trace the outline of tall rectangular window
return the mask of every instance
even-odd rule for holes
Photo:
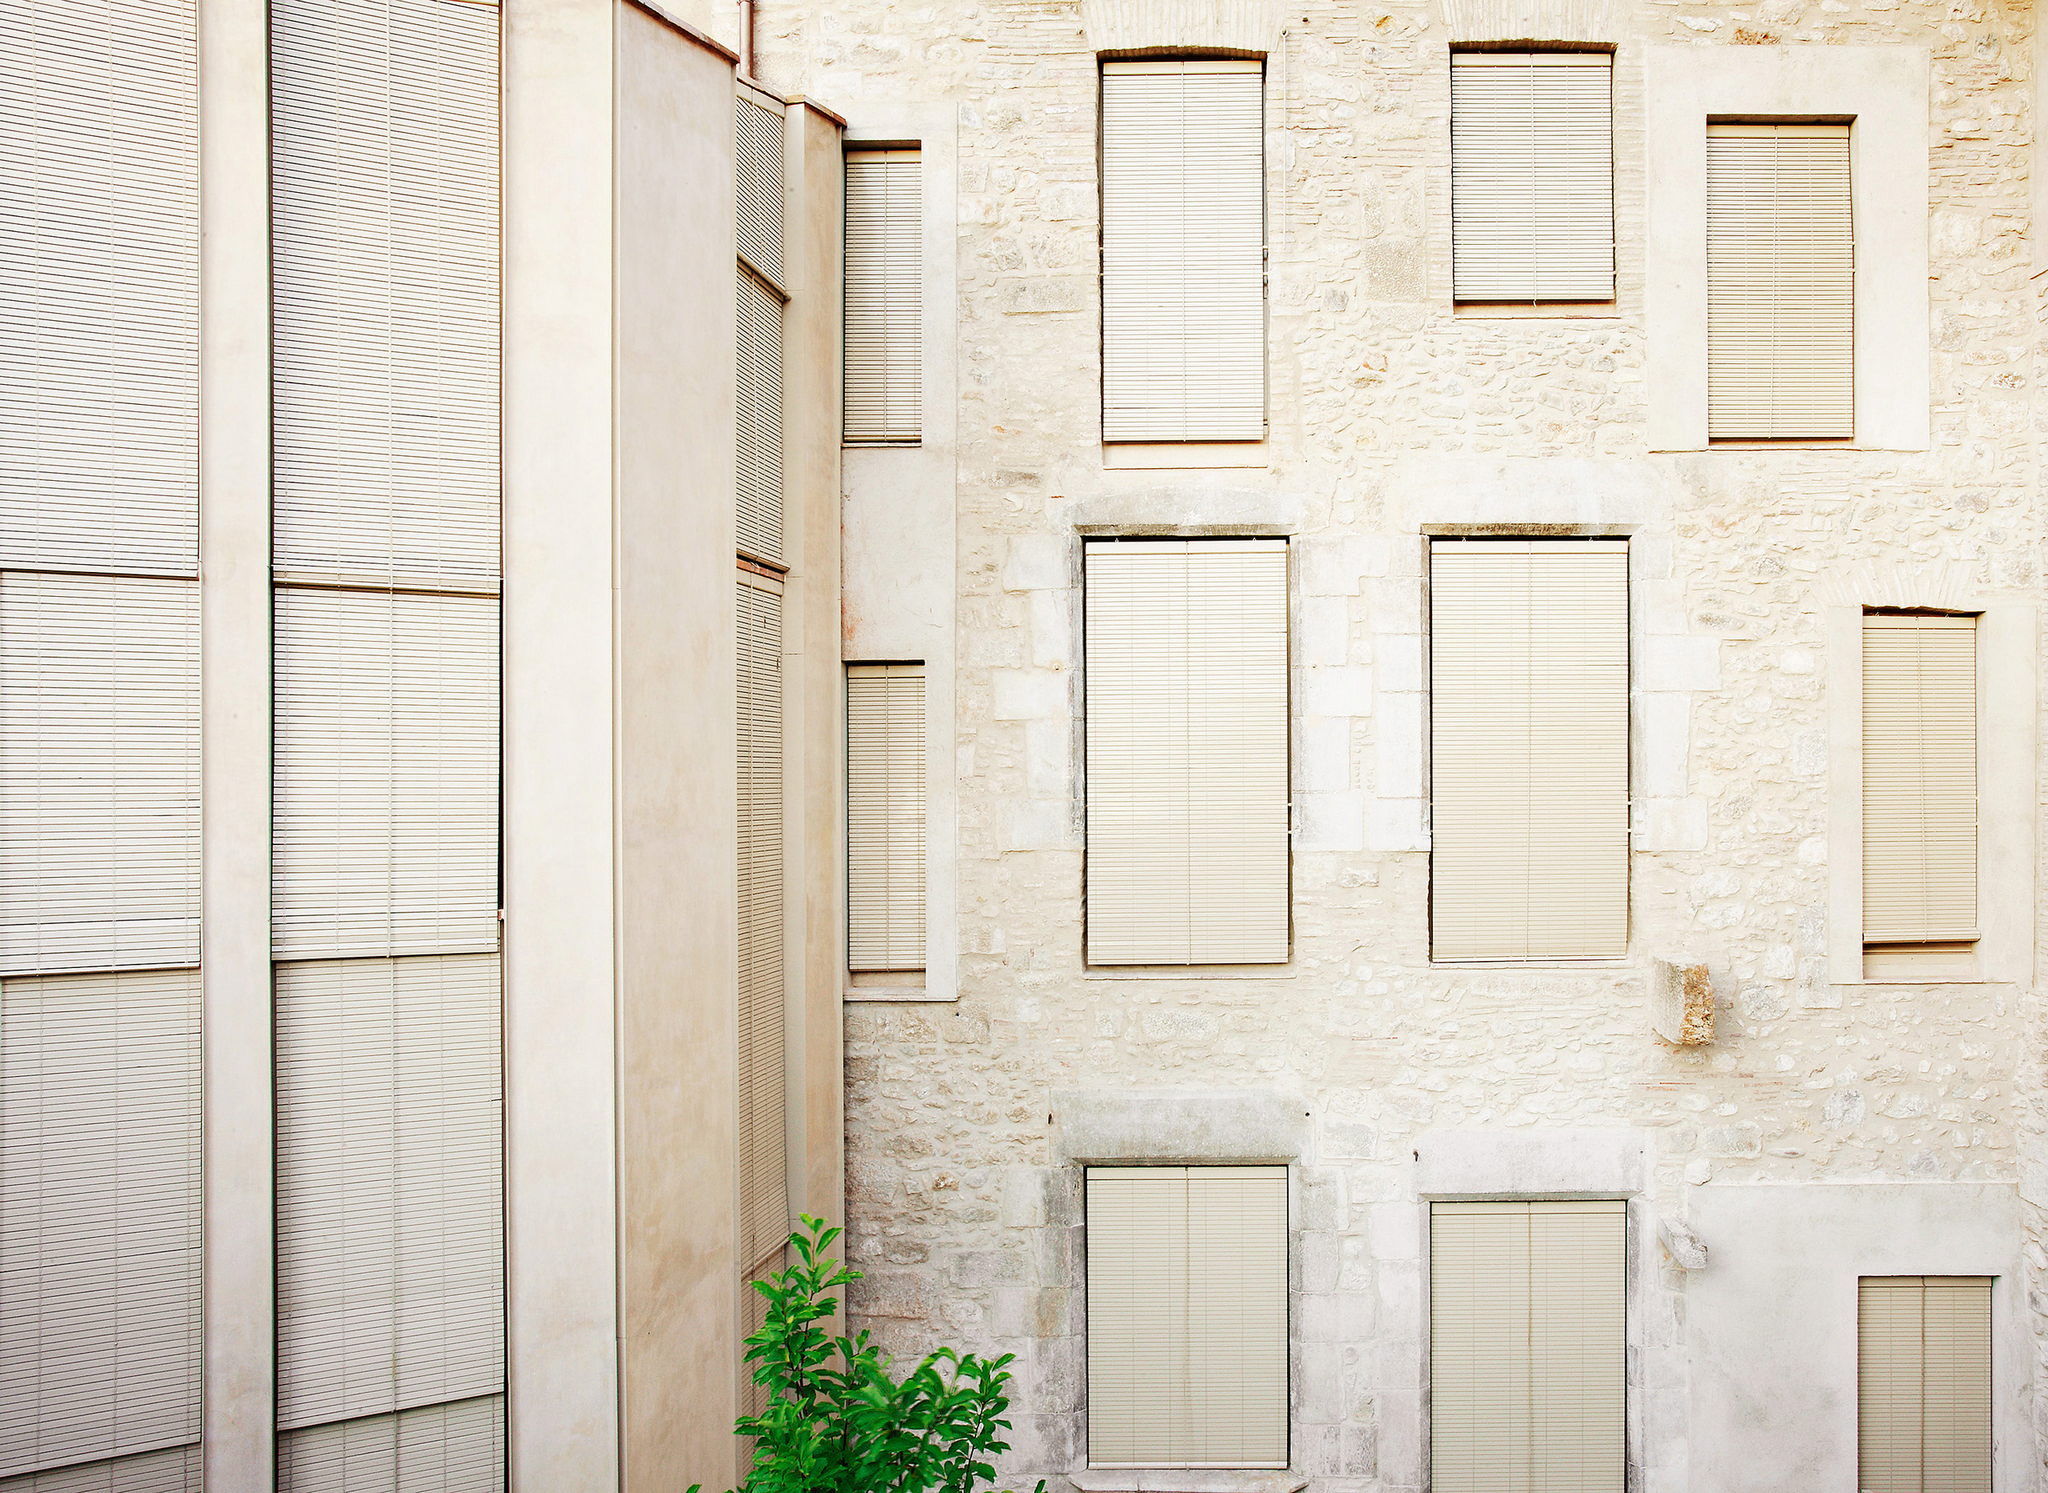
[[[1265,435],[1263,75],[1258,60],[1173,60],[1103,63],[1101,110],[1103,438],[1105,442],[1257,441]]]
[[[1976,617],[1944,614],[1871,612],[1863,618],[1863,931],[1867,973],[1942,973],[1945,966],[1969,964],[1977,932]]]
[[[1626,1203],[1619,1201],[1509,1201],[1431,1204],[1431,1482],[1437,1493],[1496,1493],[1505,1489],[1622,1493],[1625,1472]]]
[[[1992,1484],[1991,1347],[1991,1280],[1987,1277],[1863,1277],[1858,1284],[1858,1481],[1861,1493],[1990,1493]]]
[[[1090,1167],[1086,1174],[1088,1458],[1091,1467],[1280,1468],[1288,1466],[1288,1224],[1286,1166]]]
[[[921,155],[917,150],[848,151],[845,166],[844,357],[844,439],[847,443],[912,444],[920,440],[923,395],[922,368],[923,233]]]
[[[1710,439],[1851,438],[1854,434],[1854,277],[1849,128],[1846,124],[1710,124],[1707,128],[1708,306],[1708,434]]]
[[[848,959],[852,972],[921,971],[925,966],[926,778],[924,668],[921,663],[848,665],[847,669]]]
[[[1087,960],[1100,966],[1286,962],[1289,935],[1287,542],[1280,539],[1089,541],[1085,551]]]
[[[1611,53],[1460,52],[1452,54],[1453,274],[1455,299],[1464,302],[1606,302],[1614,296]]]
[[[785,1042],[784,695],[782,676],[783,585],[778,578],[742,567],[737,585],[738,893],[739,1230],[743,1270],[779,1266],[788,1231]]]
[[[1431,946],[1437,961],[1618,958],[1626,953],[1628,931],[1629,663],[1627,543],[1621,540],[1440,540],[1431,551]]]
[[[783,315],[787,297],[783,283],[783,240],[786,185],[783,114],[745,94],[735,102],[737,279],[736,286],[736,539],[741,553],[778,568],[783,561],[784,441]]]

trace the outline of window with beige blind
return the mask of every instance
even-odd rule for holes
[[[1102,420],[1104,442],[1256,441],[1265,438],[1263,63],[1245,59],[1105,61],[1101,79]]]
[[[1430,1387],[1431,1484],[1436,1493],[1497,1493],[1504,1489],[1621,1493],[1625,1485],[1627,1218],[1623,1201],[1507,1201],[1431,1204]]]
[[[922,432],[923,255],[922,156],[916,149],[848,150],[845,165],[844,318],[844,440],[849,444],[915,444]]]
[[[1454,298],[1461,302],[1607,302],[1614,295],[1614,263],[1611,54],[1604,52],[1457,52],[1452,54],[1452,186]]]
[[[851,972],[920,972],[925,966],[926,834],[926,779],[924,667],[921,663],[847,665],[848,961]]]
[[[1708,429],[1709,440],[1846,439],[1854,437],[1854,251],[1851,204],[1850,125],[1768,123],[1707,125]]]
[[[1280,539],[1089,540],[1085,549],[1086,946],[1088,963],[1099,965],[1284,963],[1289,956],[1287,541]]]
[[[1863,935],[1867,976],[1968,976],[1973,970],[1977,927],[1977,620],[1974,616],[1919,612],[1866,612],[1863,630]]]
[[[1992,1487],[1991,1342],[1991,1279],[1980,1277],[1865,1277],[1858,1281],[1858,1487],[1861,1493],[1989,1493]]]
[[[1283,1166],[1100,1166],[1086,1172],[1088,1457],[1090,1467],[1285,1468],[1289,1459],[1287,1167]]]
[[[1487,540],[1434,541],[1430,560],[1431,950],[1436,961],[1619,958],[1626,953],[1628,932],[1629,658],[1627,541],[1620,540]]]
[[[740,1203],[739,1232],[743,1272],[780,1256],[788,1231],[785,1037],[786,943],[784,856],[784,696],[782,674],[783,585],[780,578],[749,568],[739,570],[737,591],[738,869],[737,1009],[739,1086],[737,1162]]]

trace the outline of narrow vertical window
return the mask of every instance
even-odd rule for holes
[[[1618,1200],[1434,1203],[1431,1208],[1431,1303],[1430,1418],[1432,1484],[1438,1493],[1495,1493],[1502,1489],[1571,1489],[1578,1493],[1622,1493],[1625,1471],[1626,1204]]]
[[[1854,436],[1854,272],[1849,126],[1844,124],[1710,124],[1707,133],[1709,439],[1845,439]]]
[[[743,568],[738,575],[738,691],[738,1006],[740,1243],[743,1269],[748,1274],[779,1266],[788,1228],[786,1169],[784,792],[782,650],[783,584],[777,579]]]
[[[1088,1463],[1093,1467],[1281,1468],[1289,1464],[1287,1167],[1282,1166],[1090,1167],[1086,1175],[1088,1423]]]
[[[845,177],[844,440],[850,444],[912,444],[921,440],[923,303],[921,154],[916,150],[849,151]]]
[[[1457,541],[1435,542],[1431,559],[1431,944],[1436,960],[1511,960],[1622,957],[1628,936],[1628,582],[1625,540]]]
[[[1101,141],[1103,438],[1105,442],[1257,441],[1265,435],[1263,75],[1261,62],[1246,60],[1160,60],[1103,63]]]
[[[1462,302],[1606,302],[1614,296],[1611,55],[1605,52],[1461,52],[1452,54],[1453,271],[1455,299]]]
[[[1287,547],[1284,539],[1090,541],[1085,551],[1086,779],[1086,940],[1088,962],[1101,965],[1285,963],[1289,944]]]
[[[1873,612],[1865,615],[1863,635],[1863,922],[1866,974],[1967,973],[1977,933],[1976,619],[1972,616]]]
[[[752,558],[779,567],[783,559],[784,437],[782,333],[785,295],[782,278],[785,179],[782,114],[746,96],[736,100],[736,230],[739,249],[736,292],[736,397],[737,453],[736,534],[739,551]]]
[[[926,783],[924,669],[921,663],[849,665],[847,671],[848,961],[853,972],[920,972],[925,966]]]
[[[1991,1281],[1987,1277],[1862,1277],[1858,1302],[1858,1488],[1865,1493],[1990,1493],[1992,1486],[1991,1345]]]

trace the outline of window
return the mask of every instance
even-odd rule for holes
[[[1431,551],[1431,957],[1451,961],[1622,957],[1626,951],[1628,927],[1628,545],[1622,540],[1438,540]]]
[[[925,965],[926,801],[924,670],[922,663],[848,665],[847,672],[848,870],[848,962],[852,972],[921,971]]]
[[[1604,52],[1461,52],[1452,54],[1453,269],[1454,299],[1463,302],[1605,302],[1614,298],[1611,55]]]
[[[1088,1458],[1090,1466],[1282,1468],[1288,1465],[1288,1208],[1286,1166],[1090,1167],[1086,1174],[1088,1386]]]
[[[1990,1278],[1910,1277],[1863,1277],[1858,1284],[1858,1488],[1864,1493],[1990,1493],[1992,1477]]]
[[[922,209],[921,154],[914,150],[849,151],[845,176],[844,439],[847,443],[908,444],[920,441],[922,426]]]
[[[1708,327],[1708,439],[1850,438],[1854,435],[1854,285],[1849,126],[1842,124],[1709,124],[1707,131]]]
[[[1572,1489],[1576,1493],[1622,1493],[1625,1455],[1626,1204],[1620,1201],[1506,1201],[1431,1205],[1431,1470],[1435,1493],[1495,1493],[1501,1489]]]
[[[1087,959],[1098,966],[1286,962],[1289,930],[1287,542],[1279,539],[1090,541],[1085,548]]]
[[[1976,617],[1932,613],[1869,612],[1863,626],[1863,931],[1866,974],[1970,974],[1977,931],[1977,700]]]
[[[1104,442],[1257,441],[1265,435],[1263,64],[1248,60],[1159,60],[1102,64],[1102,389]]]
[[[783,458],[783,308],[787,298],[781,286],[785,181],[782,114],[744,95],[735,104],[737,275],[736,293],[737,501],[735,520],[739,551],[778,568],[782,563],[784,481]]]
[[[778,1267],[788,1231],[786,1148],[784,794],[782,647],[783,588],[780,580],[743,567],[739,572],[737,593],[738,895],[739,1236],[743,1267]]]

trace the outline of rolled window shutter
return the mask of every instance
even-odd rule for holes
[[[282,1433],[277,1440],[277,1493],[357,1493],[363,1489],[400,1490],[404,1493],[496,1493],[505,1487],[505,1400],[501,1394]]]
[[[1863,634],[1863,808],[1864,938],[1866,943],[1963,942],[1977,938],[1976,637],[1973,616],[1867,614]]]
[[[925,967],[926,783],[924,665],[848,665],[847,690],[849,968],[856,971],[913,971]]]
[[[1619,1201],[1560,1202],[1433,1203],[1431,1210],[1431,1461],[1433,1486],[1443,1493],[1489,1493],[1508,1488],[1569,1488],[1591,1493],[1620,1493],[1624,1486],[1626,1330],[1626,1204]]]
[[[435,958],[342,960],[280,964],[276,980],[278,1420],[287,1429],[496,1393],[505,1386],[499,963],[494,954]]]
[[[1431,563],[1431,941],[1435,960],[1621,958],[1628,932],[1628,583],[1626,541],[1446,541],[1433,545]]]
[[[1086,1182],[1089,1465],[1096,1467],[1285,1467],[1288,1463],[1287,1169],[1283,1166],[1229,1167],[1089,1167]]]
[[[189,576],[196,574],[198,277],[197,6],[187,0],[127,6],[9,4],[0,36],[0,312],[0,567]]]
[[[1086,547],[1087,958],[1093,964],[1285,963],[1289,948],[1287,545],[1282,539],[1091,542]]]
[[[783,520],[783,416],[782,301],[768,286],[742,264],[737,279],[737,339],[738,355],[737,464],[738,494],[736,529],[739,549],[765,561],[778,562],[782,554]]]
[[[1102,337],[1103,439],[1108,442],[1232,441],[1264,439],[1265,409],[1263,75],[1259,61],[1163,60],[1102,64]]]
[[[496,598],[280,587],[275,600],[273,946],[278,959],[495,951],[498,945],[498,606]]]
[[[496,6],[438,0],[377,0],[361,5],[322,0],[278,0],[272,13],[273,355],[274,549],[278,568],[495,589],[499,571],[498,74]]]
[[[738,905],[739,1171],[743,1268],[750,1268],[783,1246],[788,1232],[785,1115],[785,938],[782,635],[782,589],[777,582],[742,572],[738,584]]]
[[[200,1435],[200,987],[196,972],[177,971],[0,981],[0,1301],[5,1307],[5,1331],[0,1333],[0,1478],[184,1446]],[[114,1469],[103,1463],[78,1475],[113,1477]],[[134,1479],[153,1470],[129,1466],[122,1476]]]
[[[739,253],[759,272],[780,285],[783,277],[782,262],[786,184],[784,118],[781,112],[745,96],[735,99],[736,206]]]
[[[845,169],[844,438],[847,442],[916,442],[921,437],[923,301],[921,155],[915,150],[848,152]]]
[[[199,597],[195,581],[8,572],[0,576],[0,972],[24,973],[157,967],[197,963],[199,953]]]
[[[1714,439],[1849,438],[1854,436],[1854,267],[1848,125],[1716,124],[1707,126],[1709,438]]]
[[[1858,1487],[1865,1493],[1991,1493],[1992,1457],[1990,1279],[1962,1277],[1865,1277],[1858,1281]]]
[[[1461,301],[1605,302],[1614,295],[1614,265],[1611,55],[1606,53],[1458,53],[1452,53],[1452,176],[1454,298]]]

